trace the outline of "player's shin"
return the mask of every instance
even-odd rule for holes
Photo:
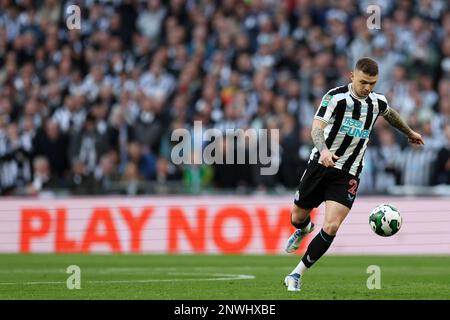
[[[321,258],[323,254],[327,251],[333,241],[335,236],[330,235],[326,233],[322,228],[319,233],[313,238],[308,247],[302,259],[302,261],[306,268],[310,268],[317,260]]]

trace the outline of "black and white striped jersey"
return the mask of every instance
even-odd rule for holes
[[[324,130],[325,143],[331,153],[341,157],[335,163],[335,168],[343,170],[355,176],[359,176],[364,165],[364,155],[369,139],[370,133],[379,115],[385,115],[389,108],[386,98],[383,95],[372,92],[364,99],[360,99],[353,94],[350,84],[332,89],[324,96],[314,118],[328,123]],[[319,160],[320,155],[318,149],[314,147],[310,156],[310,160]]]

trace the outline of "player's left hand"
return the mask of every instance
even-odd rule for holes
[[[422,136],[418,133],[414,131],[410,131],[412,132],[408,135],[408,142],[419,145],[424,145],[424,142]]]

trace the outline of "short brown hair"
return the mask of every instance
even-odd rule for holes
[[[366,57],[358,60],[356,64],[355,69],[362,71],[362,72],[371,76],[374,76],[378,74],[378,65],[376,61],[370,58]]]

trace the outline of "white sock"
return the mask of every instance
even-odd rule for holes
[[[296,273],[301,275],[302,277],[303,275],[308,269],[301,260],[300,263],[295,267],[291,273],[291,274]]]

